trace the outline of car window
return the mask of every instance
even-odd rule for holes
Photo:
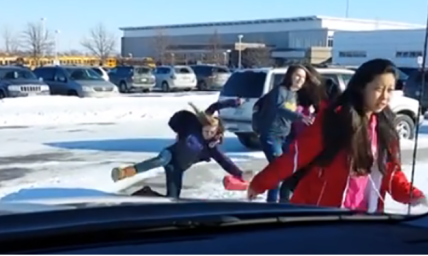
[[[232,97],[255,98],[259,98],[263,92],[265,81],[267,74],[264,72],[246,71],[244,72],[237,72],[233,73],[224,86],[221,92],[222,96]]]
[[[214,67],[213,70],[213,72],[218,73],[230,73],[229,69],[224,67]]]
[[[73,80],[103,80],[101,76],[90,68],[65,68],[65,70],[69,77]]]
[[[399,69],[397,67],[396,72],[398,76],[398,79],[402,81],[406,81],[409,77],[408,75]]]
[[[208,76],[210,76],[212,73],[212,68],[207,66],[193,66],[192,68],[194,72],[195,73],[199,75]]]
[[[343,81],[345,86],[347,86],[349,82],[352,77],[352,74],[342,74],[341,77],[342,75],[342,79]]]
[[[272,87],[276,86],[280,85],[283,81],[285,74],[286,73],[276,73],[274,74],[273,74],[271,79],[270,88],[274,88]]]
[[[165,67],[160,67],[156,69],[155,72],[157,74],[168,74],[170,73],[170,69]]]
[[[325,88],[327,95],[330,100],[334,100],[336,98],[341,94],[342,90],[343,89],[339,87],[341,86],[336,82],[337,80],[336,78],[336,80],[331,77],[322,77],[324,78]]]
[[[98,74],[102,76],[103,74],[101,70],[97,68],[92,68],[92,70],[96,72]]]
[[[54,79],[55,69],[53,68],[38,68],[33,71],[36,76],[40,78],[43,78],[44,81],[53,81]]]
[[[0,78],[3,79],[13,80],[16,79],[37,79],[36,75],[32,72],[27,70],[15,69],[0,69]]]
[[[117,73],[120,75],[128,75],[132,73],[133,73],[133,68],[131,67],[118,67],[117,69]]]
[[[189,68],[185,67],[175,67],[174,70],[175,73],[182,74],[188,74],[193,73],[193,70]]]
[[[145,67],[139,67],[134,69],[134,73],[139,74],[151,74],[153,72],[151,68]]]
[[[327,80],[327,79],[331,79],[334,83],[339,84],[340,84],[338,77],[338,75],[336,74],[321,74],[322,77]],[[346,82],[345,84],[347,84]]]
[[[410,80],[417,83],[421,83],[422,81],[422,73],[420,71],[416,71],[412,73],[411,73],[408,79],[409,80]],[[425,73],[425,81],[428,81],[427,79],[428,77],[428,73]]]

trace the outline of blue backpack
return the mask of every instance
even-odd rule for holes
[[[261,116],[263,111],[262,111],[265,100],[266,102],[266,97],[267,93],[257,100],[253,107],[252,114],[252,127],[253,131],[257,134],[260,134],[260,128],[262,120]]]

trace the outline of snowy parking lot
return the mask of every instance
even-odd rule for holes
[[[0,197],[24,188],[39,187],[77,187],[97,189],[109,192],[121,192],[133,189],[138,185],[147,184],[162,191],[163,187],[162,169],[157,170],[114,184],[110,178],[111,167],[143,160],[156,154],[164,147],[172,143],[175,136],[167,125],[168,118],[176,111],[188,107],[188,102],[192,102],[202,109],[217,100],[218,94],[214,92],[202,93],[189,93],[132,95],[124,97],[105,98],[43,97],[7,99],[0,102],[1,114],[0,128],[2,135],[0,139]],[[225,172],[213,163],[200,163],[186,173],[184,196],[203,198],[224,198],[245,199],[245,193],[225,191],[221,183]],[[232,134],[228,134],[222,149],[244,169],[260,170],[266,163],[262,152],[246,150]],[[428,123],[421,128],[415,184],[428,194],[428,175],[426,170],[428,161],[427,153],[428,149]],[[402,143],[404,170],[409,175],[413,142],[405,141]],[[388,199],[387,207],[389,211],[402,212],[407,208]],[[414,209],[419,212],[425,209]]]

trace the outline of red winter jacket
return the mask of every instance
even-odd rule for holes
[[[341,151],[335,158],[329,166],[324,168],[313,166],[306,175],[300,181],[296,188],[290,201],[292,203],[314,205],[326,207],[342,207],[350,173],[350,169],[347,152]],[[323,149],[322,132],[322,110],[313,124],[302,131],[291,146],[289,154],[284,154],[276,159],[263,170],[254,177],[250,184],[250,188],[259,194],[263,193],[267,190],[276,188],[280,182],[290,176],[296,171],[308,165],[314,158],[318,156]],[[401,170],[400,163],[394,161],[386,162],[386,172],[384,176],[379,172],[378,179],[371,188],[369,199],[377,211],[383,211],[386,191],[390,194],[393,199],[404,204],[410,204],[410,191],[413,190],[413,199],[420,198],[424,196],[422,192],[416,188],[412,187],[405,175]]]

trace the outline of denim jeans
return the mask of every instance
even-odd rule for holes
[[[278,157],[284,153],[288,152],[289,143],[287,139],[276,136],[268,135],[260,135],[260,143],[263,151],[269,163],[270,163],[277,157]],[[290,191],[285,187],[281,187],[281,189],[276,188],[268,191],[267,196],[267,202],[278,202],[278,194],[280,194],[281,202],[287,202],[290,196]],[[278,188],[279,186],[281,184],[278,184]]]
[[[175,198],[179,198],[181,193],[182,188],[182,184],[184,171],[177,167],[171,164],[167,164],[169,165],[164,166],[166,179],[166,196],[168,197]]]
[[[164,150],[160,152],[158,156],[151,158],[139,163],[135,164],[135,166],[137,173],[141,173],[146,172],[155,168],[165,166],[171,162],[172,156],[170,151],[168,150]]]
[[[168,150],[164,150],[159,153],[159,155],[153,158],[144,161],[135,165],[138,174],[140,173],[148,171],[152,169],[160,167],[164,167],[166,179],[166,197],[179,198],[182,188],[182,183],[184,171],[177,167],[171,162],[172,158],[171,152]]]

